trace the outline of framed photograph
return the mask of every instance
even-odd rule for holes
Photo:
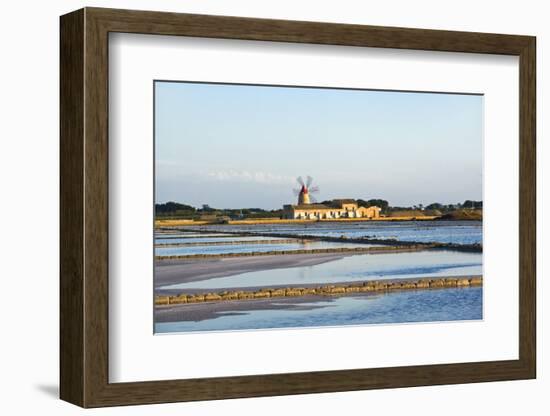
[[[61,399],[85,407],[93,407],[524,379],[536,378],[535,173],[535,37],[92,8],[61,16],[61,269],[60,340]]]

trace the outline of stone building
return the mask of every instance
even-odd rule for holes
[[[283,205],[284,218],[289,219],[309,219],[313,220],[326,219],[351,218],[379,218],[381,209],[377,206],[367,207],[359,207],[358,203],[352,199],[336,199],[324,204],[310,203],[303,203],[304,197],[299,197],[299,205]]]

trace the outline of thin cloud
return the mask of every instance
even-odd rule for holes
[[[256,171],[256,172],[236,170],[226,170],[222,171],[212,171],[207,174],[208,178],[218,181],[247,183],[270,184],[290,184],[294,182],[295,178],[283,175],[278,175],[267,172]]]

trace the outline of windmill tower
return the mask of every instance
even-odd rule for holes
[[[307,176],[307,180],[305,183],[300,175],[297,179],[298,184],[300,185],[300,189],[295,189],[294,191],[298,196],[298,205],[307,205],[312,203],[310,202],[316,202],[315,198],[310,194],[317,193],[320,189],[316,186],[311,187],[313,180],[312,176]]]
[[[301,188],[298,198],[298,205],[303,205],[312,203],[311,202],[309,192],[308,193],[308,189],[304,184]]]

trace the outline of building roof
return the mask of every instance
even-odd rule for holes
[[[321,209],[325,210],[342,209],[340,204],[352,203],[356,204],[355,200],[333,200],[331,204],[332,205],[315,203],[311,204],[302,204],[294,205],[290,204],[282,206],[286,209],[303,210],[314,210]],[[376,209],[381,210],[381,208],[376,206],[371,206],[369,207],[358,207],[357,209],[369,210],[370,209]],[[336,201],[354,201],[352,202],[338,202],[339,206],[336,205]]]
[[[298,205],[290,205],[290,208],[297,209],[302,209],[300,210],[307,209],[332,209],[332,207],[322,204],[302,204]]]

